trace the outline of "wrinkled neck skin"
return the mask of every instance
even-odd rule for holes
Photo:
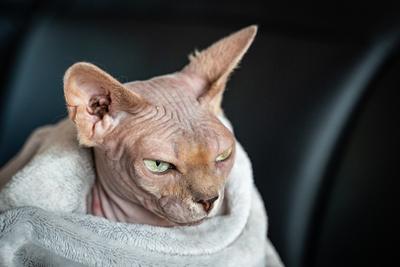
[[[118,167],[113,160],[108,159],[106,153],[96,148],[94,150],[94,156],[96,171],[96,178],[91,193],[91,203],[89,202],[88,212],[94,215],[106,218],[112,221],[119,222],[156,225],[159,226],[173,226],[174,224],[150,211],[152,206],[157,205],[157,201],[150,196],[136,185],[132,179],[130,185],[122,190],[114,184],[112,180],[122,178],[118,176],[125,176],[125,174],[114,170]],[[147,208],[142,205],[139,199],[144,199],[143,203],[148,203]],[[129,200],[126,196],[127,190],[131,192],[129,195]]]
[[[118,168],[115,159],[109,159],[104,151],[94,148],[94,157],[96,174],[96,178],[91,191],[90,197],[91,201],[88,201],[88,213],[96,216],[103,217],[115,222],[120,222],[138,224],[145,224],[166,227],[178,226],[179,224],[170,221],[157,214],[158,200],[153,196],[149,194],[135,184],[134,179],[130,178],[128,173],[125,173]],[[130,182],[126,187],[122,188],[113,182],[114,179],[123,179]],[[222,214],[225,209],[225,205],[221,205],[216,215]]]

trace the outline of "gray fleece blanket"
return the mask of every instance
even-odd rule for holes
[[[56,125],[43,127],[35,131],[25,145],[22,151],[0,171],[0,266],[282,266],[280,259],[267,237],[267,222],[263,203],[254,185],[250,161],[241,146],[237,143],[237,157],[226,190],[228,212],[224,215],[213,217],[196,226],[183,226],[168,228],[137,224],[115,223],[106,219],[86,214],[86,205],[95,176],[90,149],[79,147],[74,126],[71,122],[64,120]]]

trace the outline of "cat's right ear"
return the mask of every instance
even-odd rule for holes
[[[124,111],[133,111],[142,107],[147,104],[140,96],[131,91],[126,88],[109,74],[92,64],[83,62],[72,65],[66,72],[64,78],[64,92],[69,115],[70,119],[75,123],[78,131],[78,137],[80,144],[88,146],[93,146],[102,142],[104,137],[116,127],[124,115]]]

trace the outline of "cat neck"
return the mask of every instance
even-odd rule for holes
[[[108,165],[102,153],[94,153],[94,158],[96,178],[92,187],[87,209],[88,213],[97,216],[106,218],[112,221],[139,224],[145,224],[157,226],[174,226],[175,224],[165,219],[151,211],[151,206],[155,206],[151,199],[144,198],[139,192],[119,190],[122,186],[116,186],[115,179],[121,179],[121,177],[115,177],[115,172],[110,170],[114,169]],[[149,208],[144,207],[138,199],[138,197],[142,197],[142,201],[148,204]],[[125,197],[128,193],[129,197]]]
[[[103,217],[115,222],[120,222],[140,224],[147,224],[157,226],[162,226],[166,227],[170,226],[174,226],[174,224],[162,218],[151,212],[139,204],[129,201],[129,202],[117,196],[111,192],[102,184],[100,179],[96,178],[91,191],[91,201],[88,202],[88,213],[96,216]]]

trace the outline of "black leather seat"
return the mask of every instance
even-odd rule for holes
[[[34,7],[32,19],[16,39],[20,45],[2,48],[1,56],[14,51],[15,57],[2,68],[2,92],[0,120],[0,165],[17,152],[31,131],[41,125],[55,122],[66,116],[62,87],[62,76],[67,67],[77,61],[88,61],[97,64],[123,81],[143,79],[177,70],[187,62],[186,57],[195,48],[202,48],[221,37],[248,24],[259,23],[261,27],[255,43],[230,81],[224,100],[224,108],[235,127],[236,135],[248,152],[253,162],[256,182],[268,209],[270,237],[287,266],[362,266],[385,265],[395,258],[395,246],[399,232],[395,218],[400,172],[398,167],[399,135],[399,101],[396,96],[400,83],[399,30],[394,21],[386,18],[390,27],[378,27],[378,18],[357,17],[336,23],[330,18],[311,18],[296,14],[295,8],[287,10],[293,16],[285,20],[284,12],[274,12],[258,3],[251,1],[247,10],[234,3],[226,9],[211,8],[212,1],[199,2],[198,7],[153,3],[140,5],[118,1],[113,4],[90,5],[88,0],[77,3],[43,3]],[[10,79],[4,79],[4,73],[11,74]]]

